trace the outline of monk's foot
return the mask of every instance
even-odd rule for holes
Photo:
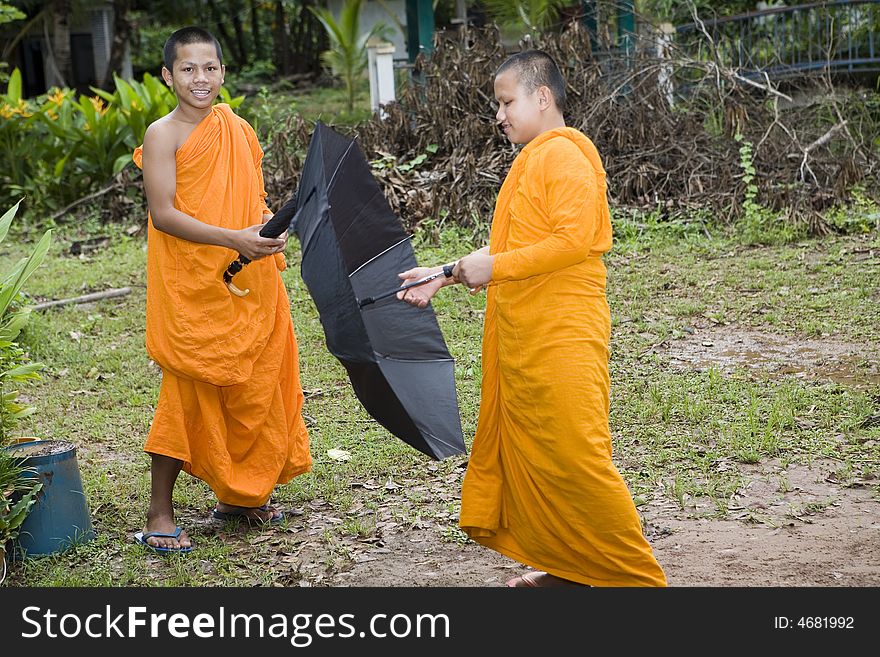
[[[179,550],[187,550],[192,548],[192,543],[187,533],[176,525],[173,515],[158,514],[152,516],[148,514],[147,521],[142,534],[143,540],[148,546],[162,550],[174,551]]]
[[[280,522],[284,517],[283,512],[273,505],[267,503],[260,507],[245,507],[226,504],[218,501],[216,506],[212,513],[213,518],[225,521],[243,519],[251,523],[263,524]]]
[[[583,584],[558,577],[542,571],[530,571],[520,576],[513,578],[505,584],[509,587],[525,587],[529,588],[548,587],[582,587],[589,586]]]

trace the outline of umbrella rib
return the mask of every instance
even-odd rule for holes
[[[354,275],[361,269],[376,259],[380,257],[389,251],[395,248],[401,244],[412,238],[412,236],[406,236],[406,237],[382,251],[363,263],[352,272],[349,274],[349,278]]]
[[[453,357],[445,358],[417,359],[398,358],[378,352],[373,352],[386,360],[402,363],[427,363],[432,362],[439,363],[454,362]]]
[[[335,180],[336,176],[340,169],[343,162],[348,154],[355,145],[356,142],[352,141],[348,146],[343,154],[340,156],[335,169],[327,185],[328,192],[332,187],[333,183]]]

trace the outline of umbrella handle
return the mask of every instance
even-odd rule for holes
[[[231,293],[239,297],[244,297],[248,295],[250,291],[249,288],[242,290],[234,285],[234,284],[230,282],[225,283]]]
[[[248,289],[242,290],[232,283],[232,277],[242,269],[243,267],[251,262],[246,256],[240,255],[237,259],[231,262],[223,274],[223,280],[230,292],[236,296],[241,297],[247,296],[250,290]]]
[[[441,276],[448,278],[453,276],[454,264],[448,264],[443,266],[442,271],[428,276],[408,284],[399,287],[374,297],[366,297],[358,302],[359,307],[363,307],[406,290],[413,287],[423,285]]]

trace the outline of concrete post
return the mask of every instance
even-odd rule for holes
[[[368,61],[371,107],[374,113],[379,112],[381,118],[385,118],[386,113],[381,109],[381,105],[396,101],[395,90],[395,81],[393,63],[394,45],[387,42],[373,42],[368,45]]]
[[[668,60],[670,59],[673,40],[675,29],[673,25],[669,23],[665,23],[660,26],[658,38],[657,56],[661,61],[661,68],[658,75],[658,84],[670,107],[674,106],[674,90],[673,69],[672,65]]]

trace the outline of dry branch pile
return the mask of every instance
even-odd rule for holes
[[[880,102],[874,93],[833,87],[828,79],[804,78],[781,89],[766,80],[747,79],[709,59],[693,60],[673,52],[661,60],[652,44],[644,38],[629,59],[592,56],[587,32],[575,25],[536,44],[556,57],[568,82],[567,123],[582,130],[597,144],[608,173],[610,199],[614,205],[675,213],[682,209],[704,208],[727,220],[736,216],[745,192],[738,134],[751,143],[758,202],[822,229],[817,213],[844,197],[853,184],[861,184],[870,192],[879,189],[876,135],[880,132]],[[517,152],[494,126],[492,74],[506,54],[495,29],[471,29],[438,35],[434,55],[419,64],[414,76],[417,80],[388,111],[384,120],[377,117],[355,129],[367,158],[396,164],[375,169],[392,207],[410,228],[427,219],[478,228],[487,225],[500,184]],[[308,140],[308,128],[293,119],[268,150],[265,165],[270,196],[283,201],[298,173]],[[676,85],[674,104],[661,81],[670,74]],[[424,155],[419,166],[402,166]]]

